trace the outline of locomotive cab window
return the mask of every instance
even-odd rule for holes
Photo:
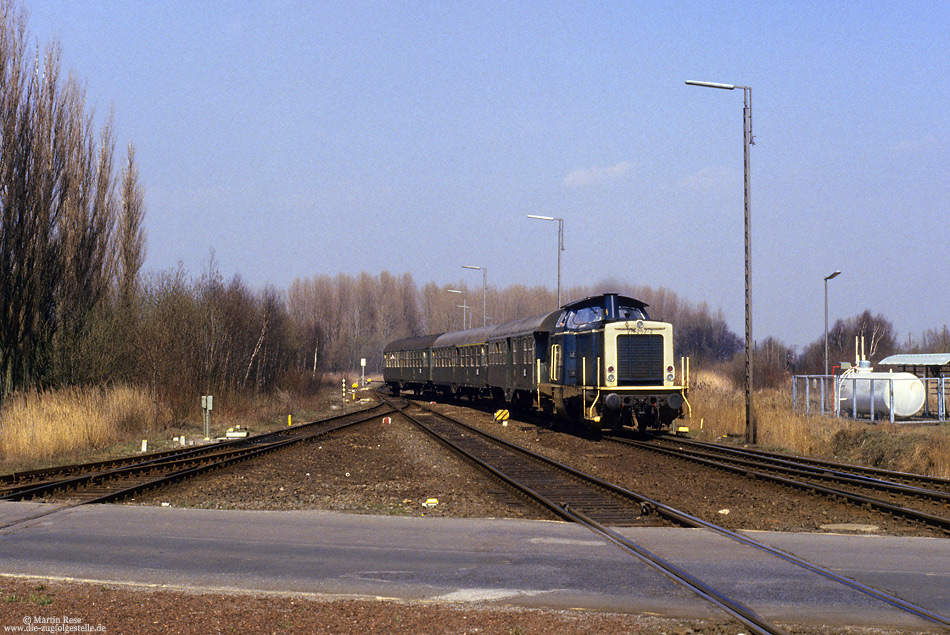
[[[626,306],[620,306],[618,313],[620,319],[629,320],[648,320],[650,319],[645,310],[636,307]]]

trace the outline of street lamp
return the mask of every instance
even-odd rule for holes
[[[824,301],[825,319],[824,324],[825,354],[824,358],[825,364],[825,375],[830,375],[829,364],[828,341],[828,281],[836,277],[841,274],[841,271],[835,271],[824,278]]]
[[[462,291],[453,289],[447,289],[447,292],[456,294],[463,295],[463,305],[457,305],[458,308],[462,308],[463,312],[463,319],[462,330],[466,330],[466,312],[470,307],[467,306],[467,302]]]
[[[750,187],[750,146],[755,144],[752,132],[751,87],[717,83],[687,80],[685,84],[703,87],[730,90],[741,88],[744,94],[743,121],[744,171],[744,224],[745,246],[745,376],[746,410],[746,442],[753,444],[757,443],[757,432],[753,409],[753,361],[751,278],[751,210]]]
[[[561,252],[564,251],[563,227],[564,221],[562,218],[557,218],[548,216],[532,215],[528,214],[527,217],[529,218],[548,221],[558,221],[558,254],[557,277],[557,307],[560,308],[561,304]]]
[[[481,270],[483,274],[483,327],[487,325],[487,268],[478,266],[464,265],[461,268],[476,270]]]

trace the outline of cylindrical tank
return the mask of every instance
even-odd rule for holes
[[[858,414],[870,415],[872,406],[872,395],[874,414],[889,417],[892,409],[895,417],[907,417],[915,415],[924,406],[925,392],[923,384],[919,378],[910,373],[873,372],[868,366],[845,372],[838,381],[841,412],[846,414],[855,411],[855,403]],[[890,400],[893,385],[893,406]]]

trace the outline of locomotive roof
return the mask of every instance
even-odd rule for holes
[[[647,303],[629,296],[625,296],[614,293],[605,293],[588,297],[587,298],[563,305],[562,309],[567,310],[583,308],[590,306],[603,306],[605,302],[605,296],[615,296],[618,304],[624,306],[631,306],[639,309],[643,309],[649,306]]]

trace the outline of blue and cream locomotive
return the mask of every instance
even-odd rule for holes
[[[404,390],[439,393],[445,396],[490,397],[497,402],[523,408],[536,407],[574,421],[614,428],[632,424],[646,430],[670,426],[687,408],[688,368],[682,365],[678,374],[674,361],[671,324],[649,320],[645,302],[615,294],[603,294],[565,305],[557,311],[491,326],[393,341],[384,348],[384,380],[395,395]]]

